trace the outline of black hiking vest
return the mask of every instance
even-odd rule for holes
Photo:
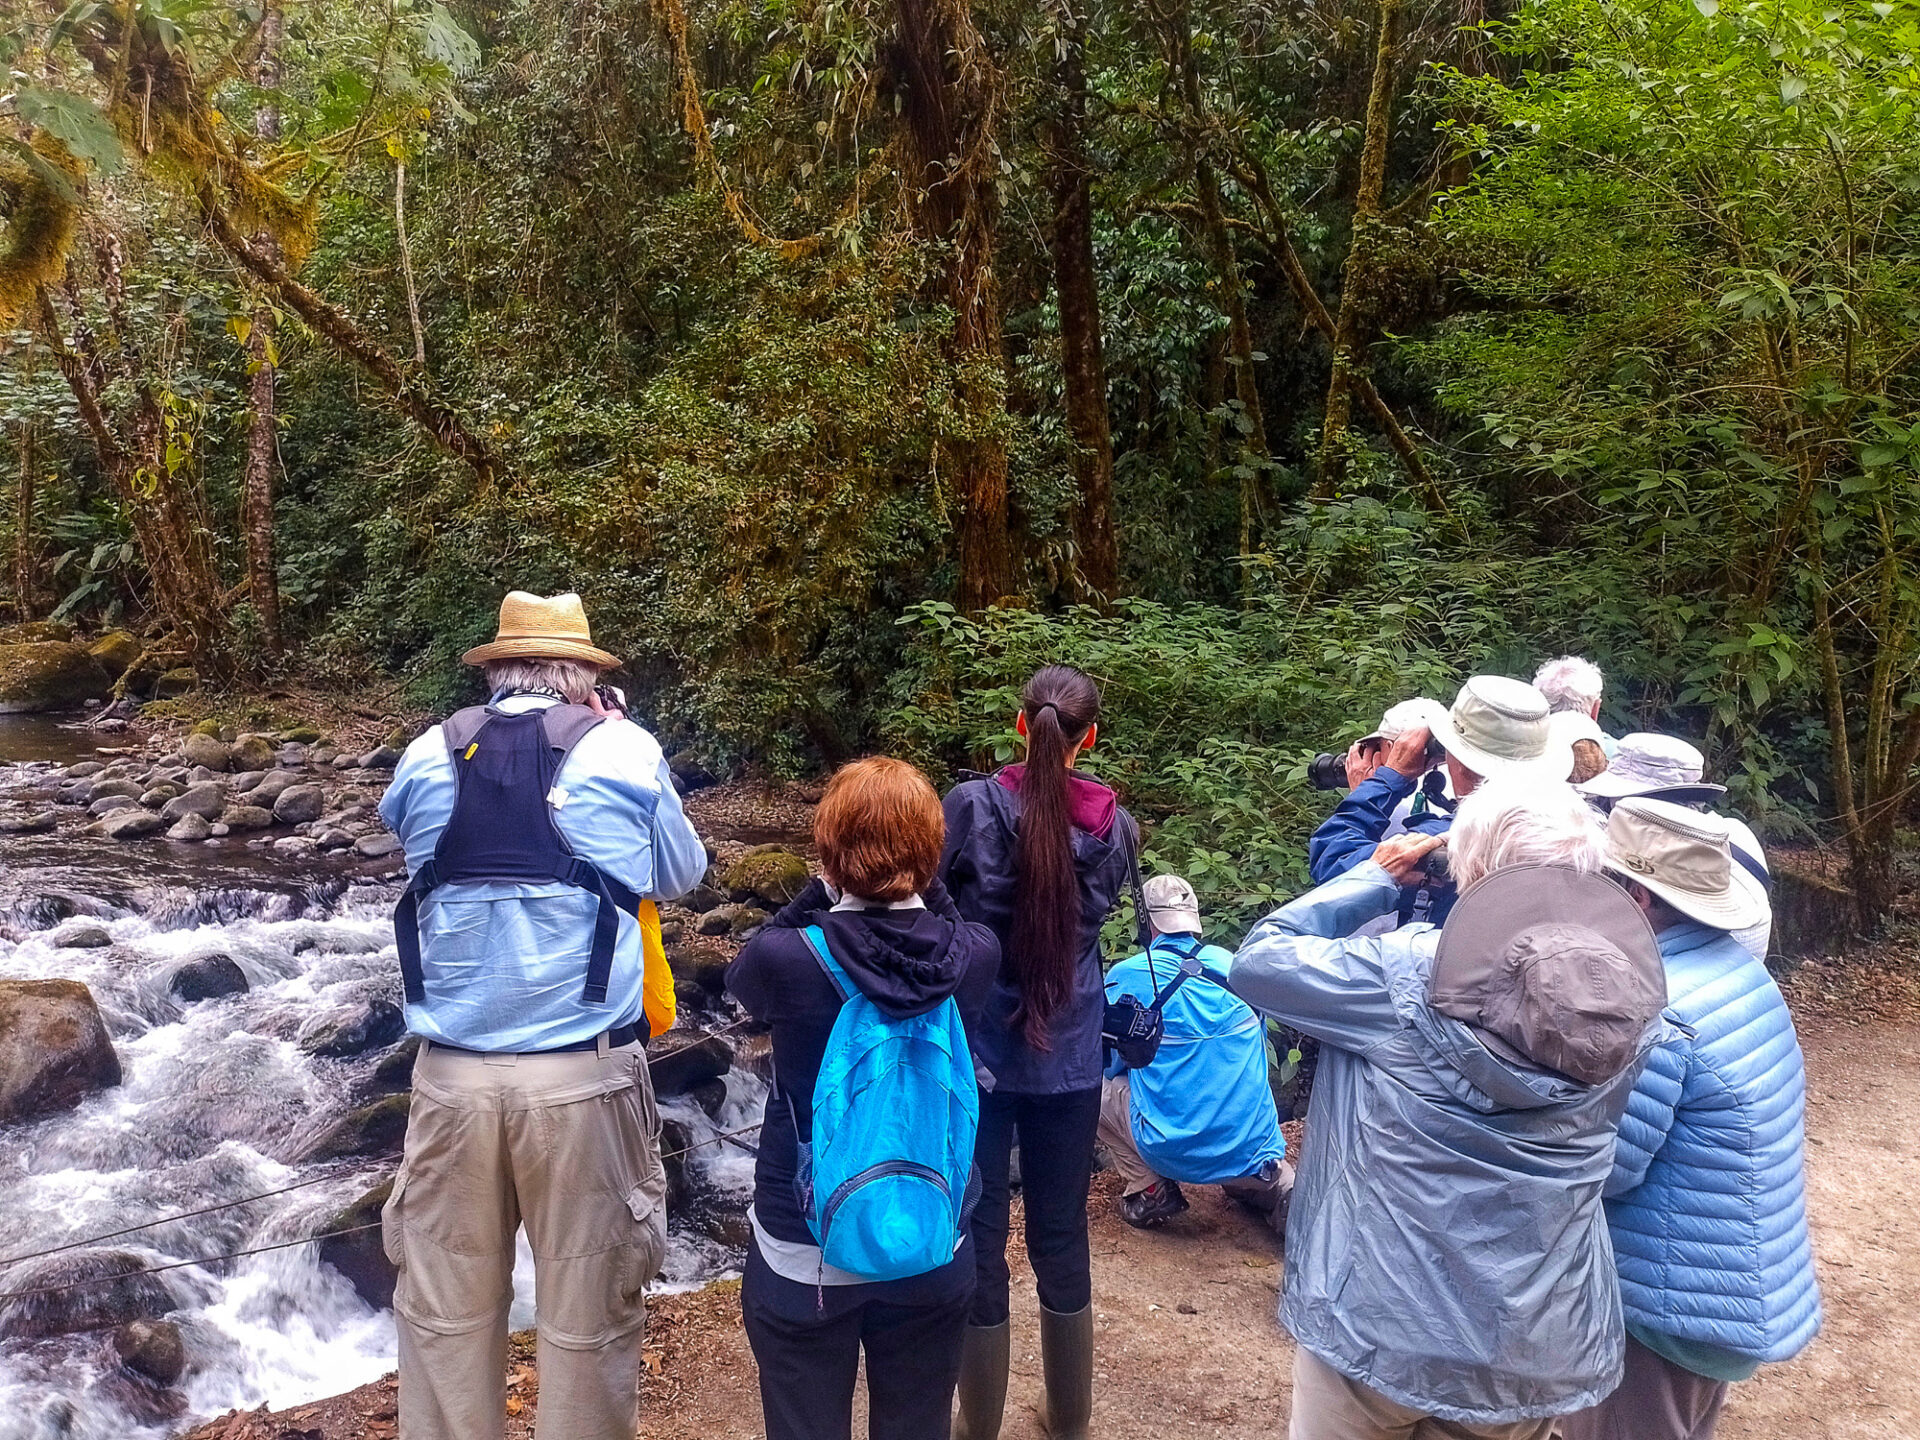
[[[432,857],[415,873],[393,912],[406,1002],[419,1005],[425,1000],[418,918],[419,901],[437,887],[450,882],[568,883],[599,897],[583,997],[587,1006],[605,1005],[620,909],[633,913],[641,900],[634,890],[574,854],[557,826],[548,797],[571,749],[604,717],[585,706],[566,704],[513,715],[487,705],[457,711],[442,726],[456,781],[456,803]]]

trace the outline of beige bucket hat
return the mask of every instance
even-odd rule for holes
[[[495,640],[467,651],[462,658],[465,664],[482,665],[494,660],[524,658],[549,658],[575,661],[605,669],[620,666],[620,659],[593,645],[582,601],[576,592],[547,597],[516,590],[508,593],[502,603]]]
[[[1177,875],[1164,874],[1151,877],[1142,886],[1143,903],[1155,929],[1163,934],[1202,933],[1203,929],[1197,897],[1188,881]]]
[[[1612,872],[1641,885],[1688,918],[1718,929],[1738,930],[1757,925],[1771,915],[1765,890],[1732,858],[1727,820],[1660,799],[1628,796],[1615,804],[1608,819],[1604,865]]]
[[[1534,686],[1506,677],[1480,676],[1469,679],[1461,688],[1450,711],[1435,720],[1432,732],[1447,752],[1477,774],[1486,778],[1505,776],[1566,782],[1572,770],[1571,742],[1556,735],[1549,719],[1550,705]]]

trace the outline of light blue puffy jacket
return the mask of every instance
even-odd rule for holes
[[[1607,1208],[1627,1321],[1634,1326],[1767,1361],[1786,1361],[1804,1348],[1820,1328],[1820,1303],[1805,1212],[1803,1123],[1805,1092],[1803,1058],[1785,1001],[1766,969],[1726,932],[1688,922],[1658,936],[1668,975],[1669,1014],[1694,1032],[1691,1039],[1660,1046],[1651,1055],[1619,1127]]]

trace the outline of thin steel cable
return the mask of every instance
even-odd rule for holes
[[[249,1256],[316,1243],[325,1239],[354,1234],[381,1227],[381,1222],[377,1221],[341,1230],[324,1232],[304,1238],[249,1248],[221,1255],[181,1261],[108,1275],[97,1276],[19,1291],[0,1293],[0,1304],[44,1294],[61,1293],[87,1285],[112,1282],[184,1268],[207,1266]]]

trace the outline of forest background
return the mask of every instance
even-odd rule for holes
[[[124,682],[137,692],[188,665],[208,687],[392,685],[425,707],[469,697],[459,652],[489,634],[503,588],[577,589],[669,745],[792,772],[886,745],[939,767],[1009,755],[1016,685],[1042,660],[1070,658],[1103,681],[1108,717],[1094,765],[1153,820],[1152,849],[1231,915],[1298,888],[1316,801],[1303,762],[1358,735],[1387,702],[1576,651],[1608,672],[1607,726],[1686,733],[1768,836],[1842,854],[1864,924],[1891,908],[1920,751],[1920,123],[1920,4],[1901,0],[703,0],[10,0],[0,25],[0,429],[8,587],[16,616],[138,629],[149,651]]]

